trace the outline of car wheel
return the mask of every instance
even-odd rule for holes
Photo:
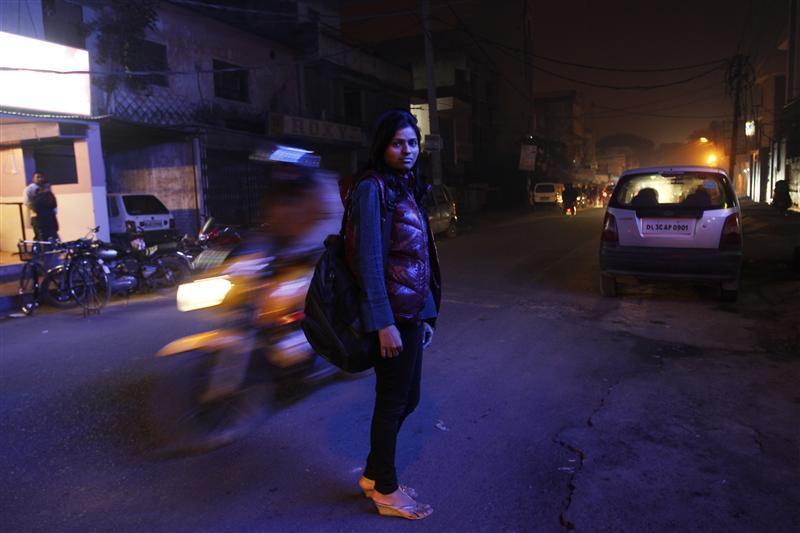
[[[458,229],[457,225],[455,221],[450,221],[450,222],[447,229],[446,234],[448,238],[453,238],[457,236],[458,234]]]
[[[602,296],[607,297],[613,297],[617,296],[617,284],[616,279],[612,276],[605,275],[601,275],[601,280],[600,287]]]

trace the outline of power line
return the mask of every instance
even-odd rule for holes
[[[62,75],[120,76],[138,76],[161,75],[167,76],[180,75],[214,74],[218,73],[252,71],[259,70],[270,70],[274,68],[282,68],[286,65],[280,63],[268,65],[257,65],[191,70],[174,70],[170,69],[152,70],[75,70],[65,71],[19,67],[0,66],[0,72],[7,72],[11,71],[39,73]],[[294,59],[286,63],[303,65],[332,58],[338,56],[366,50],[355,46],[347,45],[348,48],[322,56],[304,59]]]
[[[667,97],[657,99],[628,106],[621,108],[613,108],[617,111],[640,110],[640,108],[672,101],[680,99],[686,96],[700,94],[712,88],[719,87],[720,83],[716,81],[699,88],[688,91],[682,92],[678,94]]]
[[[168,0],[170,3],[205,9],[210,9],[234,13],[262,15],[268,16],[272,18],[282,18],[289,21],[297,20],[297,14],[293,13],[272,11],[264,9],[229,6],[192,0]],[[382,12],[370,14],[343,16],[339,14],[332,14],[318,13],[315,15],[321,19],[330,19],[342,21],[349,21],[370,20],[378,18],[393,17],[403,15],[419,15],[418,10],[410,9]],[[459,0],[452,3],[456,5],[466,4],[479,5],[475,0]],[[438,5],[431,5],[432,9],[441,9],[446,6],[440,4]]]
[[[632,68],[601,66],[580,63],[568,61],[538,54],[529,54],[531,57],[563,65],[587,69],[612,72],[635,73],[657,73],[690,70],[713,65],[718,65],[725,62],[727,58],[721,58],[704,62],[687,65],[657,68]],[[483,38],[484,41],[499,48],[505,48],[511,51],[518,52],[523,52],[518,48],[485,38]]]
[[[725,62],[729,58],[721,58],[693,64],[656,68],[634,68],[603,66],[593,65],[569,61],[539,54],[532,53],[527,55],[534,58],[567,66],[603,71],[613,72],[636,73],[648,73],[671,72],[685,70],[691,70],[703,67],[715,65],[719,65]],[[522,49],[493,40],[480,34],[480,40],[497,48],[502,48],[508,51],[520,54],[525,54]],[[447,21],[437,17],[436,21],[453,30],[457,30],[458,28],[447,23]]]
[[[458,15],[449,2],[447,4],[452,14],[464,32],[472,38],[478,48],[487,58],[491,63],[492,59],[491,56],[483,47],[477,38],[467,27]],[[511,87],[516,91],[526,100],[531,100],[532,96],[525,92],[524,90],[520,89],[503,73],[498,72],[502,79]]]
[[[713,95],[707,96],[678,104],[651,110],[649,112],[645,111],[640,111],[609,107],[595,104],[595,107],[615,112],[621,112],[632,115],[644,115],[646,116],[650,113],[670,110],[688,106],[697,103],[719,98],[723,94],[715,94]],[[601,116],[596,116],[596,118],[608,118]]]
[[[605,84],[582,80],[561,74],[537,65],[531,62],[527,62],[534,69],[552,76],[561,79],[582,85],[613,90],[625,90],[646,91],[675,86],[685,84],[704,77],[717,71],[722,69],[725,65],[721,63],[712,68],[695,75],[675,81],[658,84],[648,85],[631,85],[625,86],[619,85]],[[506,51],[505,52],[520,61],[525,62],[527,61],[518,58]]]
[[[479,44],[480,40],[494,46],[502,52],[516,60],[531,67],[535,70],[548,74],[554,77],[582,85],[613,90],[628,90],[643,91],[652,90],[685,84],[700,78],[704,77],[725,67],[725,64],[719,61],[710,62],[706,64],[715,65],[714,67],[695,75],[682,79],[671,82],[649,85],[632,85],[626,86],[598,83],[575,78],[561,74],[537,65],[534,63],[511,53],[511,49],[521,54],[522,50],[504,45],[498,46],[498,43],[484,38],[479,39],[467,29],[465,25],[458,16],[454,12],[454,15],[459,23],[460,27],[454,27],[439,19],[437,19],[451,29],[460,29],[472,37],[481,50],[486,53]],[[489,57],[490,61],[493,59]]]
[[[702,67],[721,64],[728,58],[721,58],[693,64],[656,68],[645,67],[637,68],[602,66],[573,62],[539,54],[527,54],[532,57],[546,61],[568,66],[572,66],[580,68],[612,72],[645,73],[671,72],[676,71],[697,69]],[[405,10],[388,13],[384,13],[373,15],[364,15],[356,17],[341,17],[342,20],[375,18],[385,16],[394,16],[400,14],[413,14],[419,16],[416,10]],[[525,53],[521,49],[495,41],[479,34],[473,34],[482,42],[519,53]],[[437,22],[453,30],[459,30],[458,26],[453,26],[440,17],[431,17]],[[448,2],[447,6],[463,4],[481,5],[476,2],[465,0],[461,2]],[[442,4],[432,7],[446,7]],[[459,20],[459,16],[453,15]]]

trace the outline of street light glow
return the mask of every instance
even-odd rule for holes
[[[699,142],[705,144],[705,143],[709,143],[709,139],[705,137],[700,137],[699,140]]]
[[[717,163],[718,159],[716,154],[714,153],[710,153],[707,159],[707,164],[710,165],[714,165]]]

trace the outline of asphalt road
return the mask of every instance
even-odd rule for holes
[[[446,280],[443,309],[433,346],[425,354],[422,402],[400,433],[398,460],[401,481],[414,487],[436,512],[420,524],[380,517],[355,485],[367,451],[373,377],[333,383],[275,411],[244,440],[207,455],[165,460],[154,454],[149,418],[151,391],[162,367],[152,354],[171,339],[211,327],[212,319],[177,312],[170,297],[149,298],[112,306],[99,316],[83,319],[78,312],[42,314],[29,319],[0,319],[0,523],[5,531],[384,531],[556,531],[570,527],[582,531],[800,531],[800,358],[791,337],[785,335],[773,305],[781,294],[797,294],[797,282],[766,283],[764,273],[779,268],[764,259],[748,272],[739,304],[721,304],[711,290],[689,286],[625,284],[619,299],[598,296],[596,256],[602,213],[595,209],[570,219],[547,211],[475,228],[439,245]]]

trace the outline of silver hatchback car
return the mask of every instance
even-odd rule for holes
[[[615,296],[617,291],[617,277],[626,276],[642,279],[674,279],[720,284],[724,300],[734,300],[738,297],[739,281],[742,258],[742,235],[740,206],[735,193],[725,172],[716,168],[681,166],[631,169],[623,173],[615,187],[605,215],[600,249],[601,291],[604,296]]]

